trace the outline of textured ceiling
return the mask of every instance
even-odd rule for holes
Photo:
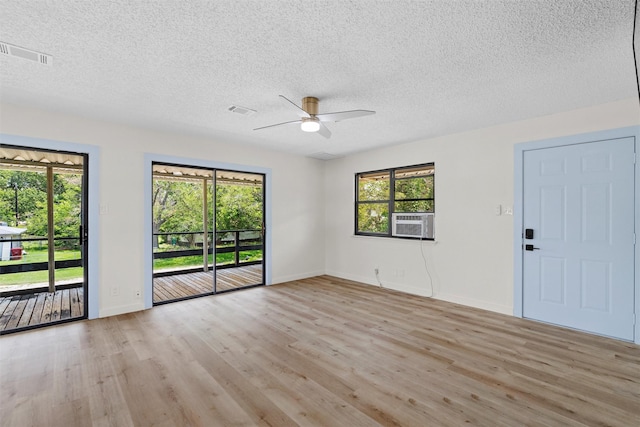
[[[52,67],[0,54],[0,95],[2,100],[163,130],[206,135],[226,141],[250,143],[305,155],[320,153],[339,156],[358,151],[539,116],[637,96],[632,49],[634,0],[502,0],[380,1],[362,0],[290,1],[68,0],[0,0],[0,41],[53,55]],[[355,109],[375,110],[377,114],[327,125],[333,134],[328,141],[317,134],[305,134],[295,126],[252,131],[257,127],[298,118],[279,98],[279,93],[299,103],[304,95],[320,98],[319,113]],[[257,114],[247,117],[226,110],[233,104],[257,110]]]

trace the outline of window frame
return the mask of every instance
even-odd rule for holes
[[[354,235],[359,236],[380,237],[406,239],[418,239],[418,237],[392,236],[392,214],[395,213],[395,206],[396,202],[426,201],[431,201],[433,207],[431,213],[435,213],[435,163],[432,162],[418,164],[391,168],[360,172],[355,174],[355,189],[354,212]],[[409,169],[418,169],[421,168],[432,168],[434,172],[430,175],[433,182],[432,197],[426,198],[395,199],[395,189],[396,181],[411,179],[411,177],[400,178],[396,178],[396,173]],[[386,233],[380,233],[363,231],[359,231],[358,215],[359,207],[364,204],[387,204],[388,210],[388,214],[387,223],[388,227]],[[371,175],[375,174],[388,174],[389,178],[389,199],[375,200],[360,200],[360,191],[359,184],[361,176]],[[420,240],[435,240],[432,238],[423,238]]]

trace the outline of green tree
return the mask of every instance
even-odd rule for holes
[[[202,181],[191,182],[154,179],[153,206],[153,233],[180,233],[203,232],[203,221],[202,212],[203,206]],[[180,240],[186,239],[189,246],[194,246],[196,236],[192,234],[186,234],[174,237]],[[158,247],[159,241],[158,236],[154,236],[154,246]]]
[[[153,206],[153,233],[177,233],[200,232],[204,231],[202,214],[203,204],[203,181],[175,181],[163,179],[154,179]],[[262,228],[263,218],[263,193],[261,185],[241,185],[219,181],[216,188],[216,204],[215,221],[217,230],[243,230],[247,229],[258,230]],[[207,193],[209,226],[207,228],[211,231],[213,220],[213,200],[210,181],[207,181]],[[196,234],[186,234],[180,237],[188,241],[189,245],[193,245]],[[158,247],[165,238],[154,236],[154,246]]]
[[[14,226],[19,226],[28,221],[36,213],[37,203],[46,199],[46,174],[38,172],[31,172],[11,170],[1,170],[0,177],[0,213],[2,216],[2,220]]]
[[[172,209],[171,216],[167,217],[160,230],[163,232],[201,232],[204,230],[203,223],[203,205],[202,182],[174,182],[172,186],[172,192],[170,198],[172,201]],[[180,237],[186,240],[189,246],[194,246],[196,238],[201,235],[189,234],[185,234]]]
[[[16,226],[26,226],[28,234],[32,236],[47,236],[47,181],[45,172],[30,171],[0,170],[0,220]],[[80,223],[80,219],[82,184],[82,175],[54,173],[53,177],[54,201],[54,220],[56,236],[77,236]]]
[[[54,174],[53,214],[54,232],[54,237],[75,237],[79,236],[79,228],[81,224],[82,192],[82,175],[78,174]],[[33,236],[48,236],[47,204],[46,195],[46,185],[44,190],[37,190],[41,193],[38,198],[26,224],[27,226],[27,233]],[[57,247],[68,249],[76,249],[78,245],[76,240],[64,240],[56,242]]]
[[[365,175],[361,176],[358,181],[358,202],[369,202],[367,203],[358,203],[358,227],[359,231],[375,233],[387,233],[389,225],[389,211],[388,202],[377,203],[374,201],[388,201],[390,196],[390,175],[371,174],[371,176]]]
[[[216,188],[216,230],[225,230],[261,229],[263,222],[263,190],[261,185],[237,185],[225,183],[219,183]]]
[[[433,175],[428,176],[400,179],[395,181],[395,201],[394,212],[433,212],[433,200],[410,200],[413,199],[433,199]]]

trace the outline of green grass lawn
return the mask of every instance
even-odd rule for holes
[[[17,285],[33,283],[48,283],[48,270],[41,270],[43,271],[28,272],[4,274],[0,274],[0,286]],[[56,281],[63,281],[75,279],[82,280],[83,272],[83,267],[71,267],[73,268],[57,269],[55,275]]]
[[[22,264],[44,262],[48,262],[48,251],[46,249],[27,250],[27,254],[22,256],[22,259],[18,260],[4,261],[0,261],[0,266]],[[55,260],[58,261],[67,260],[80,259],[80,251],[76,250],[55,250]]]
[[[203,257],[199,255],[187,256],[183,257],[158,259],[154,260],[154,270],[171,269],[181,267],[198,267],[203,265]],[[247,262],[261,260],[262,258],[262,250],[253,250],[251,251],[244,251],[240,252],[240,261]],[[216,265],[221,265],[233,263],[235,254],[233,253],[216,254]],[[209,255],[208,260],[210,266],[213,261],[213,256]]]

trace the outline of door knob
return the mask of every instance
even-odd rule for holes
[[[525,246],[525,250],[528,251],[539,250],[540,248],[535,247],[531,244],[526,244]]]

